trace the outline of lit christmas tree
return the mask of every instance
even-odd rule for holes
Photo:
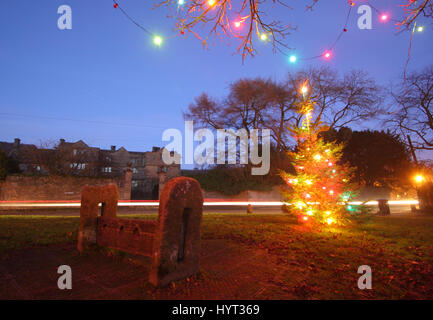
[[[291,156],[296,173],[295,175],[282,171],[281,176],[290,187],[288,191],[284,191],[283,195],[288,204],[289,211],[298,215],[300,220],[304,222],[312,221],[330,224],[345,224],[347,213],[356,209],[348,203],[354,193],[350,191],[351,186],[349,182],[352,170],[347,166],[339,163],[342,153],[343,146],[332,142],[325,142],[318,134],[328,129],[327,125],[311,123],[314,105],[310,98],[305,98],[303,102],[299,104],[298,111],[302,116],[302,126],[289,128],[297,142],[297,146],[295,152],[289,152],[289,156]],[[303,86],[301,92],[305,96],[307,88]]]

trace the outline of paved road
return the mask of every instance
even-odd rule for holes
[[[13,208],[9,209],[5,208],[0,209],[0,215],[51,215],[74,216],[79,216],[79,207],[74,208],[21,208],[23,209]],[[204,206],[204,213],[237,214],[246,214],[246,207],[240,206]],[[131,207],[123,206],[118,208],[118,215],[133,214],[158,214],[158,207]],[[280,206],[253,206],[253,213],[258,214],[275,214],[282,213]],[[392,215],[405,215],[410,214],[410,205],[391,205],[390,207]],[[376,207],[372,205],[372,207],[375,212]]]

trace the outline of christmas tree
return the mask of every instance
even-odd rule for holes
[[[289,153],[296,172],[294,175],[283,171],[280,175],[290,187],[288,191],[283,191],[283,196],[287,202],[289,211],[298,215],[299,219],[304,222],[312,221],[330,224],[345,224],[347,213],[353,209],[348,203],[353,194],[350,183],[351,169],[346,165],[340,163],[343,146],[332,142],[326,142],[320,136],[320,132],[328,130],[327,126],[316,122],[312,123],[312,117],[314,110],[314,103],[307,96],[298,106],[297,112],[301,115],[301,126],[294,126],[289,129],[297,142],[295,150]]]

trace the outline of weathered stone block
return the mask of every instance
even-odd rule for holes
[[[121,219],[117,218],[117,211],[118,193],[117,186],[113,184],[102,187],[86,186],[82,191],[80,218],[80,225],[78,237],[78,250],[83,251],[89,246],[95,244],[121,250],[130,253],[152,257],[152,264],[149,276],[149,281],[156,286],[164,286],[175,280],[179,280],[199,272],[200,238],[200,230],[203,206],[203,198],[201,188],[198,182],[192,178],[180,177],[171,180],[166,184],[161,195],[158,222],[142,220]],[[102,203],[101,209],[97,206]],[[97,217],[100,211],[102,216]]]
[[[116,218],[117,213],[118,191],[116,184],[108,184],[110,185],[100,187],[98,186],[86,186],[82,189],[80,215],[80,223],[78,235],[78,243],[77,247],[80,252],[84,250],[88,245],[96,244],[97,240],[97,225],[98,213],[100,212],[102,217],[111,218]],[[98,207],[101,202],[101,208]]]
[[[179,177],[169,180],[166,184],[160,196],[159,215],[155,234],[153,260],[149,277],[149,281],[156,286],[164,286],[172,281],[182,279],[199,272],[200,238],[200,229],[202,217],[203,205],[203,197],[200,185],[195,179],[184,177]]]

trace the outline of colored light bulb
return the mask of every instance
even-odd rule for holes
[[[389,16],[386,14],[382,14],[380,17],[381,21],[385,22],[386,21],[388,20]]]
[[[153,41],[154,44],[158,46],[160,46],[162,44],[163,40],[160,36],[154,36]]]

